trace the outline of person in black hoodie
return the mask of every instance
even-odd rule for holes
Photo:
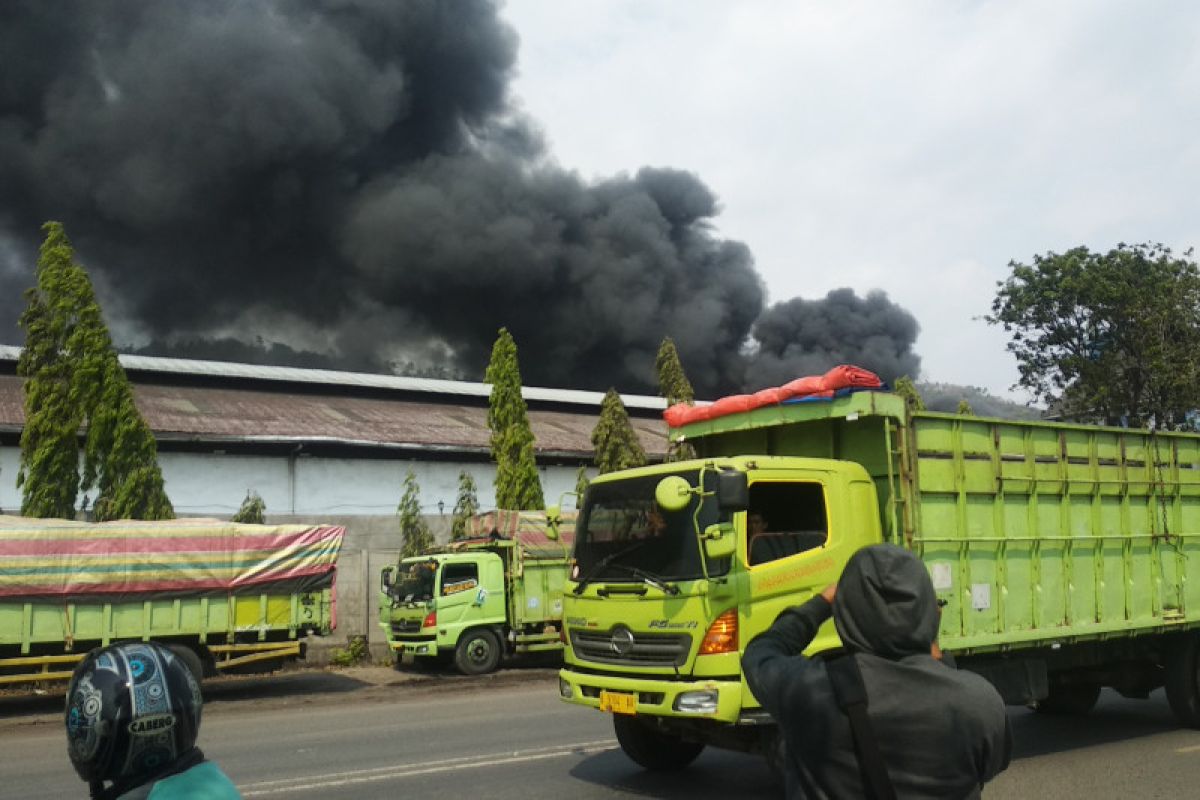
[[[893,791],[898,798],[979,798],[982,785],[1008,767],[1013,740],[1002,699],[985,679],[942,663],[936,641],[940,614],[931,580],[922,562],[905,549],[887,544],[864,547],[850,559],[838,583],[802,604],[783,611],[769,629],[748,644],[741,663],[751,691],[779,725],[785,739],[784,774],[789,798],[864,798]],[[876,793],[856,749],[856,733],[831,683],[830,673],[844,673],[833,661],[801,655],[831,613],[839,635],[866,691],[866,716],[881,758],[886,791]]]

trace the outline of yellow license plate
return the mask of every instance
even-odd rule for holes
[[[599,698],[600,703],[599,707],[601,711],[631,715],[636,713],[637,698],[635,694],[612,692],[601,690]]]

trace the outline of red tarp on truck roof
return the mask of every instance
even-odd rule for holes
[[[840,365],[831,369],[823,375],[798,378],[779,387],[764,389],[752,394],[734,395],[722,398],[709,405],[676,404],[665,410],[663,416],[669,427],[676,428],[736,413],[740,413],[771,405],[807,398],[830,398],[840,390],[875,389],[884,387],[881,379],[873,372],[851,365]]]

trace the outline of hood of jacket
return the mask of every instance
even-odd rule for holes
[[[895,545],[881,544],[863,548],[853,555],[839,580],[832,612],[837,630],[847,650],[870,653],[892,660],[919,653],[928,654],[938,632],[939,616],[935,594],[930,577],[923,563],[912,553]]]

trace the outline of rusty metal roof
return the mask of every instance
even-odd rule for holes
[[[208,377],[235,383],[240,380],[347,387],[351,389],[380,389],[422,394],[488,398],[492,385],[484,383],[293,367],[258,365],[202,360],[129,355],[123,354],[117,357],[126,371],[137,374],[152,373],[162,376]],[[522,395],[527,401],[600,407],[604,394],[592,391],[523,386]],[[661,411],[666,408],[666,399],[656,396],[622,394],[622,401],[627,409]],[[0,362],[16,362],[22,348],[10,345],[0,345]]]
[[[344,388],[309,386],[297,393],[281,384],[278,391],[257,382],[253,388],[238,387],[239,377],[229,376],[219,386],[174,385],[144,382],[131,375],[137,406],[160,442],[224,443],[316,443],[487,454],[489,445],[486,405],[476,400],[431,393],[430,400],[412,399],[411,392],[392,399],[376,389],[371,396],[355,396]],[[529,409],[529,417],[540,456],[590,457],[590,437],[599,415],[599,400],[593,405],[580,407],[578,411]],[[24,423],[22,379],[14,375],[0,374],[0,431],[19,431]],[[666,453],[666,424],[660,419],[631,418],[631,422],[649,457],[659,459]]]

